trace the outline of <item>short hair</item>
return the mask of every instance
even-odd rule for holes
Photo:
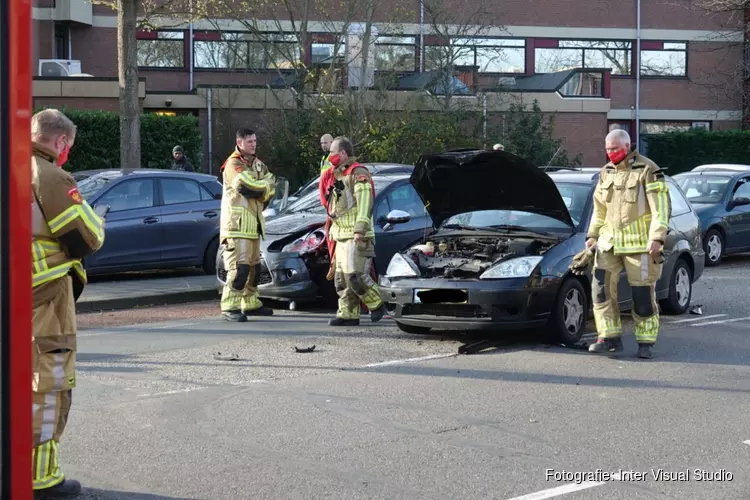
[[[247,128],[241,128],[237,130],[236,134],[236,138],[239,139],[245,139],[253,135],[255,135],[255,131],[251,129]]]
[[[495,144],[493,147],[494,150],[504,150],[504,146],[503,145],[498,143],[499,144]]]
[[[320,139],[322,141],[333,141],[333,137],[331,134],[327,133],[325,134],[323,134]]]
[[[57,109],[50,108],[38,112],[32,116],[31,123],[31,131],[32,139],[45,141],[50,140],[55,136],[64,135],[69,138],[76,136],[77,127],[70,119]]]
[[[605,141],[617,141],[623,144],[631,144],[630,136],[627,131],[620,129],[614,129],[607,134]]]
[[[354,152],[353,151],[353,145],[350,139],[344,136],[337,136],[332,142],[338,144],[338,150],[342,150],[349,156],[353,156]]]

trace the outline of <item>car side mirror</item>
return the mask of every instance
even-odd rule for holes
[[[110,211],[111,207],[110,205],[103,204],[99,204],[95,206],[94,210],[96,214],[100,216],[98,217],[104,218],[106,214]]]
[[[222,198],[222,194],[224,194],[220,192],[214,195],[214,199],[221,200]]]
[[[409,213],[401,210],[392,210],[384,219],[385,225],[383,229],[387,231],[397,224],[402,224],[410,221],[411,217]]]
[[[728,209],[734,208],[734,207],[750,205],[750,198],[743,197],[739,197],[734,199],[730,201]]]
[[[277,210],[274,208],[266,208],[262,213],[262,215],[266,218],[272,217],[276,215],[277,215]]]

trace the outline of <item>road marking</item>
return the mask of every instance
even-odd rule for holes
[[[554,488],[540,491],[525,495],[512,498],[508,500],[542,500],[551,498],[574,492],[591,488],[605,484],[604,482],[583,482],[579,484],[568,484]]]
[[[695,318],[685,319],[674,321],[667,321],[664,323],[673,324],[678,324],[696,322],[703,321],[709,319],[722,317],[729,316],[726,314],[714,314],[716,315],[711,315]]]
[[[112,327],[111,331],[95,331],[91,333],[78,333],[76,337],[87,337],[96,336],[111,335],[129,332],[147,332],[152,330],[177,328],[200,325],[204,322],[197,322],[170,324],[156,323],[147,323],[125,327]],[[110,330],[106,328],[99,328],[98,330]]]
[[[156,397],[160,396],[177,394],[190,392],[207,389],[209,387],[201,387],[199,388],[191,388],[176,390],[162,392],[156,393],[142,394],[138,395],[139,398],[152,397]]]
[[[370,368],[374,367],[387,366],[412,362],[426,361],[428,360],[445,358],[458,356],[456,355],[458,354],[449,353],[445,354],[431,355],[421,357],[393,360],[375,363],[364,365],[360,368]]]
[[[702,326],[718,324],[732,323],[735,322],[750,320],[750,316],[746,316],[748,317],[734,318],[730,319],[713,321],[698,323],[691,324],[690,326]]]
[[[742,443],[745,444],[750,445],[750,440],[747,440]]]

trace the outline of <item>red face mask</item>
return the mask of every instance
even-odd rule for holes
[[[615,165],[619,164],[627,155],[627,151],[624,149],[619,149],[619,150],[612,152],[608,152],[607,155],[610,161]]]
[[[330,162],[333,167],[337,167],[340,164],[341,158],[339,154],[333,154],[328,157],[328,161]]]
[[[67,162],[70,149],[70,147],[66,146],[64,150],[58,155],[57,162],[57,167],[61,167]]]

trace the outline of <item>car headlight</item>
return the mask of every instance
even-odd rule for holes
[[[318,250],[326,241],[326,236],[323,228],[318,228],[296,239],[282,248],[282,252],[297,252],[301,254],[311,253]]]
[[[419,275],[419,271],[415,264],[404,257],[400,253],[395,253],[391,260],[386,271],[386,278],[418,276]]]
[[[530,276],[536,267],[544,257],[538,256],[528,256],[511,259],[504,261],[486,270],[480,277],[480,279],[520,278]]]

